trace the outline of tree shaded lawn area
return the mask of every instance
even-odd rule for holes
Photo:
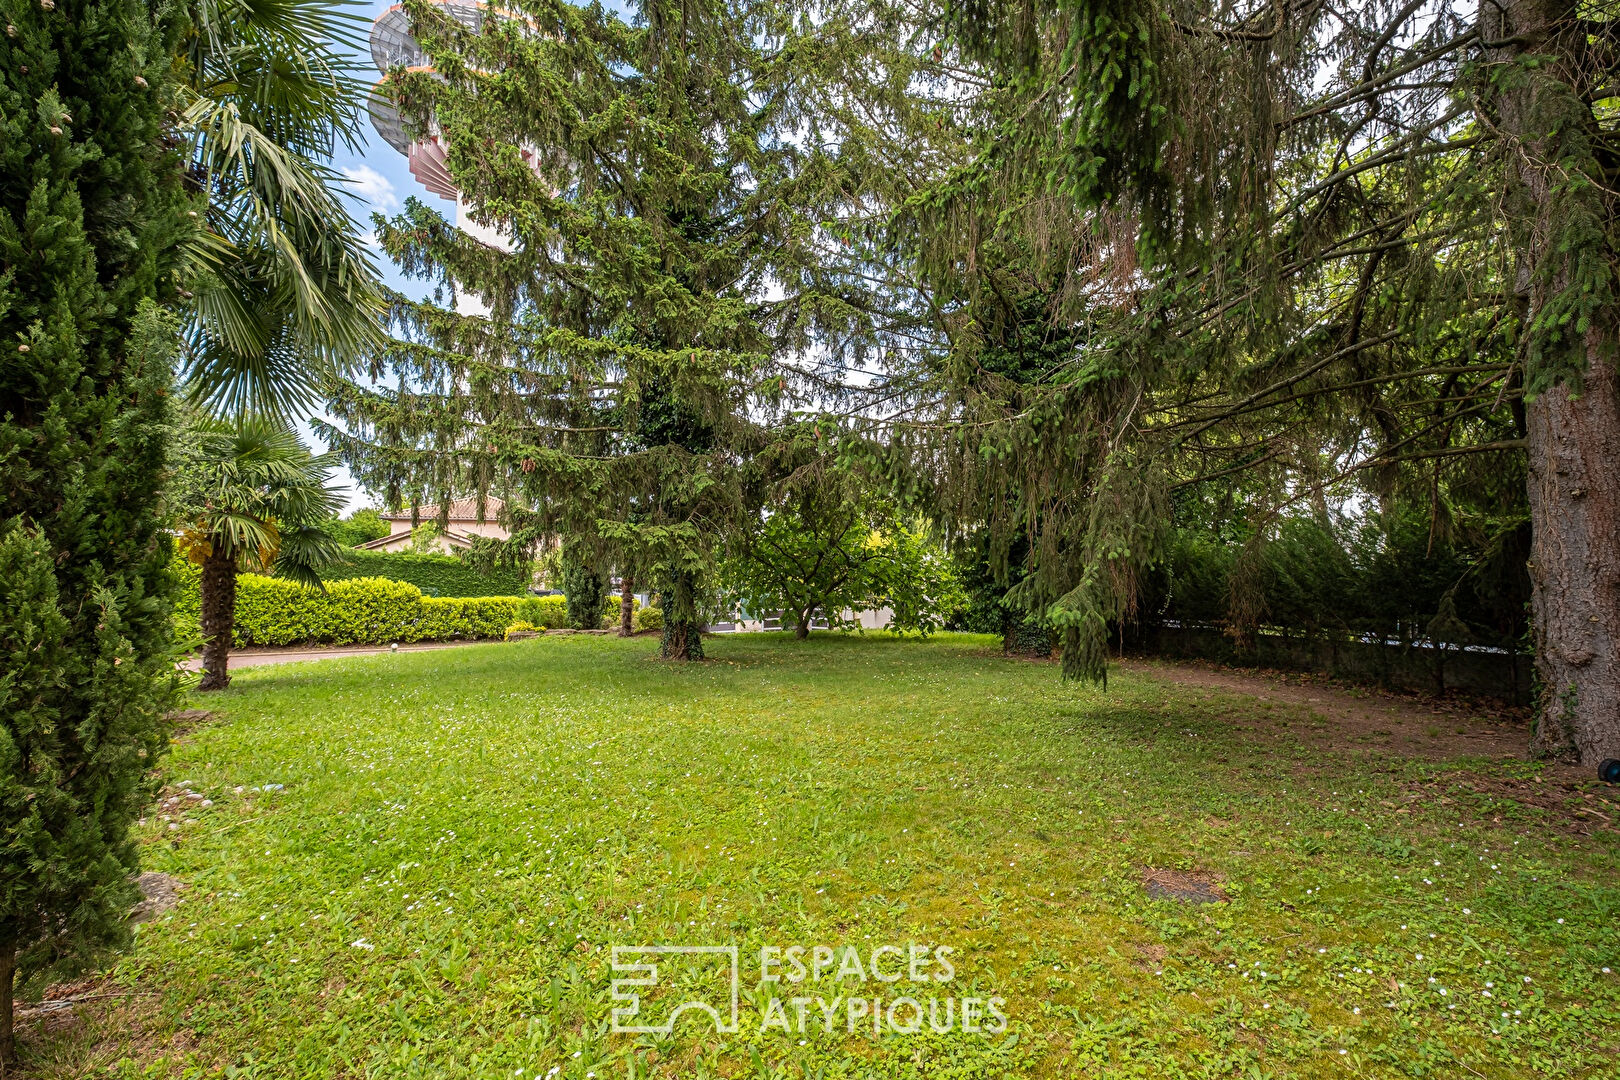
[[[219,715],[180,739],[165,766],[169,803],[145,819],[146,866],[183,881],[180,906],[141,928],[137,950],[84,994],[74,1019],[22,1021],[26,1067],[40,1076],[609,1077],[1614,1077],[1620,1042],[1620,831],[1572,832],[1567,821],[1499,793],[1539,769],[1525,760],[1432,762],[1310,741],[1309,709],[1117,672],[1105,692],[1060,681],[1054,666],[1001,659],[988,638],[948,635],[921,642],[884,636],[718,637],[698,666],[656,661],[656,640],[573,637],[245,670],[206,704]],[[742,976],[740,1031],[727,1035],[689,1011],[670,1035],[609,1034],[612,945],[739,945]],[[830,1030],[813,1004],[803,1032],[760,1025],[770,995],[1002,997],[1008,1031],[873,1035],[840,1005]],[[878,944],[951,946],[955,979],[935,986],[855,980],[761,987],[760,946],[855,946],[864,962]],[[1199,904],[1149,895],[1144,877],[1224,898]],[[646,1008],[670,1003],[680,984],[649,993]]]

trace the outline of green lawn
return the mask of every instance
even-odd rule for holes
[[[145,826],[147,865],[186,882],[183,904],[143,930],[112,984],[141,993],[29,1043],[41,1076],[468,1077],[1325,1077],[1615,1077],[1620,1054],[1620,973],[1620,855],[1620,833],[1580,839],[1535,811],[1467,788],[1471,772],[1529,771],[1524,763],[1433,763],[1309,749],[1288,734],[1309,716],[1122,673],[1103,691],[1061,683],[1054,666],[1002,660],[983,638],[946,636],[926,643],[878,637],[716,638],[702,666],[659,663],[654,640],[578,637],[248,670],[206,704],[221,717],[180,741],[165,768],[169,782],[201,794],[174,829],[156,811]],[[738,944],[743,975],[741,1031],[725,1036],[689,1013],[671,1036],[608,1033],[612,945]],[[886,943],[951,946],[956,976],[947,983],[805,982],[790,992],[843,1000],[830,1032],[813,1005],[804,1034],[759,1026],[773,987],[758,983],[761,946],[854,946],[863,958]],[[1008,1032],[872,1036],[865,1019],[848,1031],[848,998],[1002,998]],[[1203,906],[1148,897],[1144,868],[1211,872],[1231,899]]]

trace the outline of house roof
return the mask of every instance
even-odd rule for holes
[[[397,532],[356,546],[361,550],[380,550],[386,547],[390,542],[398,542],[403,539],[411,536],[411,531]],[[462,548],[470,548],[473,543],[473,537],[452,529],[446,529],[439,536],[453,547]]]
[[[473,498],[455,499],[449,505],[448,521],[453,522],[494,522],[504,507],[503,501],[492,496],[484,499],[484,514],[478,514],[478,501]],[[440,507],[437,503],[419,507],[415,518],[420,522],[433,522],[439,519]],[[400,511],[381,513],[382,519],[392,521],[410,521],[413,517],[408,507]]]

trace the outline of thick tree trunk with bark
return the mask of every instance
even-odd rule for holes
[[[669,589],[664,592],[664,626],[661,641],[660,656],[666,659],[689,661],[703,660],[704,656],[701,634],[704,625],[693,617],[697,610],[695,590],[690,575],[675,574]]]
[[[624,573],[621,578],[621,596],[619,636],[624,637],[634,636],[634,584],[632,576],[628,573]]]
[[[702,625],[696,622],[671,618],[666,611],[660,654],[665,659],[688,661],[693,660],[702,660],[704,656],[701,638]]]
[[[1578,382],[1547,389],[1526,404],[1525,415],[1532,536],[1530,565],[1536,661],[1542,685],[1535,745],[1541,752],[1594,765],[1606,757],[1620,755],[1620,472],[1615,455],[1620,446],[1620,386],[1613,361],[1620,311],[1597,311],[1585,341],[1586,370]],[[1601,139],[1585,102],[1602,65],[1594,66],[1575,0],[1485,0],[1480,7],[1480,31],[1495,65],[1489,122],[1507,136],[1518,185],[1505,202],[1518,243],[1518,290],[1528,325],[1534,326],[1552,297],[1571,286],[1573,254],[1560,248],[1560,214],[1567,215],[1569,164],[1559,158],[1579,145],[1578,136]],[[1612,221],[1615,206],[1599,182],[1575,197],[1596,201],[1585,207]],[[1526,66],[1519,61],[1526,53],[1553,59]]]
[[[1564,387],[1545,392],[1529,403],[1526,414],[1533,537],[1529,569],[1533,581],[1532,608],[1542,697],[1535,744],[1540,752],[1593,765],[1608,757],[1620,757],[1620,384],[1613,361],[1595,355],[1590,361],[1579,398]]]
[[[794,633],[796,639],[803,640],[808,638],[810,631],[810,623],[813,607],[799,609],[796,618]]]
[[[200,583],[201,627],[204,638],[203,662],[204,674],[198,689],[203,691],[222,690],[229,685],[228,660],[233,638],[237,569],[235,559],[216,552],[205,559]]]
[[[15,1048],[14,1025],[15,962],[16,944],[15,939],[0,941],[0,1075],[6,1075],[16,1059]]]

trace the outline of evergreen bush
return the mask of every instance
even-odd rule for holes
[[[562,561],[562,587],[566,596],[569,616],[569,625],[577,629],[599,629],[606,610],[605,604],[609,600],[619,602],[607,594],[602,577],[590,564],[582,559],[571,545],[564,545]]]

